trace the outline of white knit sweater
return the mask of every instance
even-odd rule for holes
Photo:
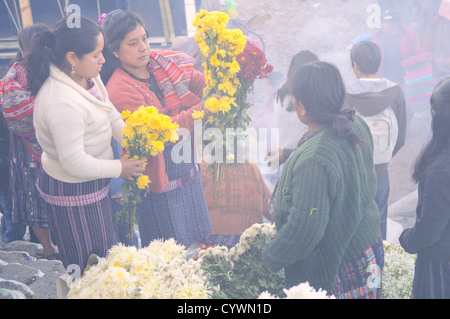
[[[119,113],[109,100],[106,89],[99,76],[93,80],[105,102],[100,101],[74,81],[57,67],[52,65],[50,69],[50,75],[41,88],[35,99],[34,122],[38,141],[43,149],[42,160],[42,165],[45,172],[54,178],[69,183],[85,182],[101,178],[114,178],[119,177],[122,169],[120,161],[114,159],[111,144],[112,135],[121,143],[122,139],[122,131],[125,125]]]

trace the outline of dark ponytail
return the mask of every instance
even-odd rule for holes
[[[430,99],[431,109],[434,112],[431,125],[433,135],[431,140],[419,155],[414,166],[413,178],[417,183],[422,178],[429,164],[441,153],[450,149],[450,78],[447,78],[436,86]]]
[[[32,41],[30,51],[27,56],[26,71],[27,69],[28,88],[31,92],[31,96],[35,96],[49,75],[50,64],[54,60],[53,53],[55,41],[55,36],[50,30],[43,33],[36,35]]]
[[[339,114],[334,116],[332,122],[332,126],[333,130],[337,135],[345,138],[352,146],[357,145],[363,145],[364,143],[362,139],[354,132],[353,125],[354,120],[355,116],[355,110],[345,109]]]
[[[98,36],[102,32],[102,28],[97,24],[88,18],[80,17],[80,27],[69,27],[67,21],[68,15],[58,21],[53,31],[48,31],[38,35],[33,39],[30,52],[27,58],[27,69],[28,87],[32,95],[36,95],[45,81],[48,77],[50,72],[50,65],[53,64],[62,70],[69,67],[65,56],[69,52],[75,52],[78,58],[82,59],[84,55],[95,50]]]
[[[335,134],[347,140],[353,146],[362,145],[363,141],[356,133],[353,128],[353,124],[355,115],[354,111],[342,109],[345,100],[346,92],[342,77],[338,69],[332,64],[325,62],[315,62],[301,67],[296,73],[293,80],[292,93],[296,100],[302,103],[306,110],[308,118],[315,123],[331,128]]]

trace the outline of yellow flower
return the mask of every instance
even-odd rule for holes
[[[121,114],[121,118],[125,120],[125,119],[129,118],[130,114],[131,116],[131,111],[127,110],[125,112],[124,110]]]
[[[179,137],[177,132],[175,131],[173,131],[170,138],[170,142],[175,143],[179,140]]]
[[[231,154],[231,153],[227,155],[227,160],[229,161],[233,161],[235,158],[234,154]]]
[[[226,94],[230,96],[233,96],[236,92],[236,87],[229,81],[225,81],[227,82],[220,83],[218,87],[218,89],[222,91]]]
[[[211,58],[210,63],[211,61],[211,65],[215,66],[219,66],[220,65],[220,61],[218,59],[217,54],[214,54]]]
[[[133,140],[135,134],[133,128],[128,126],[125,126],[122,133],[124,137],[128,138],[129,140]]]
[[[149,182],[149,177],[146,175],[141,175],[137,180],[137,185],[139,189],[145,189],[150,181]]]
[[[156,140],[158,141],[152,141],[150,142],[151,148],[150,154],[153,156],[155,156],[164,151],[164,144],[160,141]]]
[[[220,109],[220,101],[215,97],[210,97],[205,103],[205,108],[214,113],[218,112]]]
[[[193,111],[192,118],[195,120],[202,120],[204,116],[204,111]]]

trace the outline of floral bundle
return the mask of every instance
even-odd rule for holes
[[[204,123],[205,129],[212,128],[217,129],[221,136],[214,135],[212,145],[215,152],[213,158],[208,159],[211,170],[215,177],[214,186],[220,186],[224,172],[222,164],[234,160],[234,145],[226,145],[226,128],[235,129],[241,125],[242,110],[236,102],[238,89],[241,85],[238,76],[240,65],[237,60],[237,56],[244,51],[247,40],[242,31],[238,29],[226,29],[230,18],[228,14],[221,12],[209,12],[202,10],[197,14],[193,24],[197,30],[195,38],[202,54],[202,63],[204,70],[206,85],[203,97],[205,108],[210,114]],[[194,113],[194,119],[202,119],[205,114],[201,113]]]
[[[382,299],[411,299],[412,286],[414,275],[414,268],[415,260],[417,255],[408,254],[399,244],[395,244],[383,241],[385,255],[384,256],[384,265],[382,277]]]
[[[133,246],[127,247],[120,244],[111,248],[106,258],[101,258],[97,264],[87,269],[81,278],[72,283],[67,298],[72,299],[201,299],[210,298],[211,292],[199,263],[186,257],[184,246],[179,245],[172,239],[165,241],[154,240],[145,248],[137,249]]]
[[[238,55],[237,60],[240,66],[240,71],[238,75],[241,85],[237,92],[238,100],[238,104],[240,105],[246,102],[248,95],[253,92],[255,80],[260,79],[267,78],[269,73],[273,72],[273,66],[267,63],[268,62],[263,51],[261,49],[259,45],[256,41],[248,40],[243,52]]]
[[[178,140],[178,136],[176,132],[179,126],[171,121],[170,117],[159,113],[157,109],[153,106],[142,106],[133,112],[129,110],[122,112],[121,116],[125,121],[126,125],[123,131],[124,138],[122,144],[127,153],[126,157],[133,160],[138,160],[146,158],[149,154],[152,156],[156,156],[164,151],[165,143],[170,142],[174,143]],[[115,216],[115,221],[123,220],[125,215],[131,227],[133,228],[136,206],[140,201],[140,193],[148,191],[148,185],[151,181],[147,175],[142,175],[133,181],[126,180],[122,185],[122,189],[124,196],[124,209]],[[132,229],[130,229],[130,236],[132,236]]]
[[[237,88],[240,84],[237,75],[240,70],[240,66],[237,60],[237,56],[243,51],[247,41],[241,30],[237,29],[226,29],[229,18],[228,14],[221,12],[208,12],[202,9],[196,16],[193,25],[198,29],[195,38],[201,51],[206,83],[207,86],[204,93],[205,107],[214,115],[224,114],[229,112],[232,106],[236,107],[235,100],[235,95]],[[216,119],[215,124],[221,124]]]
[[[282,271],[275,274],[269,272],[264,265],[262,258],[262,252],[266,245],[275,235],[276,231],[274,225],[265,223],[260,224],[255,224],[246,230],[241,236],[239,243],[230,249],[226,247],[222,246],[211,247],[201,251],[198,255],[198,260],[202,266],[201,266],[212,285],[216,287],[213,294],[214,298],[251,299],[257,298],[263,292],[267,292],[279,297],[283,296],[284,279],[284,275]]]

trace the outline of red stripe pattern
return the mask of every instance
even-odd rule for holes
[[[150,57],[150,64],[154,72],[154,74],[164,94],[166,108],[170,113],[171,117],[177,114],[182,110],[186,110],[196,105],[202,100],[189,90],[189,83],[193,71],[194,59],[181,52],[173,51],[152,51]]]

